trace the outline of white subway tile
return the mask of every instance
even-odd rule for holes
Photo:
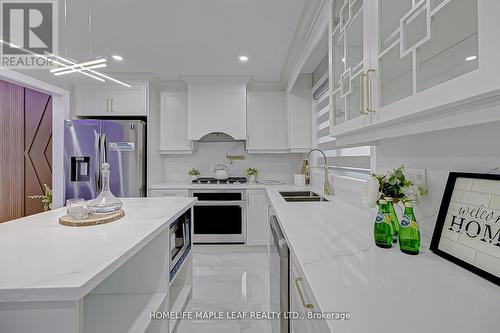
[[[489,243],[488,238],[486,242],[481,241],[484,235],[484,228],[478,237],[472,238],[468,237],[465,232],[461,233],[457,241],[457,242],[462,244],[476,249],[481,252],[492,256],[500,259],[500,247],[494,245],[497,243],[495,240],[491,243]],[[498,228],[492,230],[493,236],[498,229]]]
[[[456,257],[464,261],[469,263],[473,263],[475,256],[477,251],[471,248],[459,243],[449,240],[445,238],[441,238],[439,246],[439,249]]]
[[[480,252],[478,252],[475,261],[474,260],[474,265],[482,269],[495,275],[500,276],[500,259],[488,255]]]
[[[493,209],[500,209],[500,196],[498,195],[493,195],[491,199],[491,201],[489,207]]]
[[[473,180],[472,191],[473,191],[500,195],[500,181],[491,180],[475,179]]]
[[[469,178],[457,178],[455,184],[455,189],[466,190],[470,190],[472,189],[473,179]]]
[[[451,200],[453,201],[473,204],[474,205],[482,205],[488,207],[490,202],[491,196],[490,194],[480,193],[470,191],[456,190],[453,195]]]
[[[446,224],[443,228],[441,235],[443,237],[451,241],[453,241],[457,242],[459,238],[460,234],[460,233],[457,232],[452,230],[449,230],[449,224],[447,227]]]

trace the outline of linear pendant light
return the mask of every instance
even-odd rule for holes
[[[71,65],[75,66],[75,69],[78,68],[77,72],[83,73],[83,71],[92,73],[93,74],[100,77],[100,78],[115,82],[129,88],[132,86],[129,83],[119,80],[107,75],[93,70],[88,68],[82,67],[81,65],[60,56],[52,54],[49,54],[49,56],[54,57]],[[67,67],[69,66],[67,65],[63,65]]]
[[[27,50],[19,46],[9,42],[5,41],[2,39],[0,39],[0,42],[9,46],[12,48],[16,48],[21,50],[26,53],[30,54],[36,57],[41,58],[49,62],[51,62],[57,65],[62,66],[66,66],[66,64],[60,62],[49,57],[45,55],[35,53],[29,50]],[[77,71],[84,75],[101,82],[105,82],[105,80],[101,78],[91,74],[85,72],[79,69],[75,70]]]
[[[74,73],[78,71],[78,69],[74,68],[75,69],[66,70],[65,68],[61,68],[60,67],[61,71],[52,73],[56,76],[58,76],[67,74]],[[85,70],[91,69],[95,69],[107,67],[107,64],[105,63],[101,63],[103,64],[99,64],[88,66],[85,67]]]
[[[90,68],[83,65],[84,63],[79,64],[75,62],[59,56],[53,54],[47,53],[44,55],[35,53],[31,51],[9,42],[0,39],[0,42],[9,46],[13,48],[16,48],[24,52],[32,55],[36,57],[42,58],[49,62],[51,62],[61,67],[56,69],[60,71],[54,73],[54,75],[59,75],[66,74],[65,71],[77,72],[82,74],[93,79],[103,82],[107,80],[117,83],[129,88],[132,86],[129,83],[116,79],[112,77],[96,71]],[[103,65],[102,59],[107,60],[104,58],[100,58],[98,61],[102,63],[95,66]],[[86,62],[87,63],[92,62],[97,60]],[[55,58],[61,61],[54,60],[54,58]],[[99,67],[105,67],[104,65]]]
[[[104,83],[107,80],[117,83],[129,88],[132,86],[129,83],[116,79],[100,72],[93,70],[95,69],[107,67],[107,59],[104,57],[79,63],[54,54],[50,54],[46,52],[45,54],[52,59],[52,62],[62,67],[50,70],[50,72],[57,76],[69,74],[77,72]],[[89,15],[88,19],[89,27],[89,47],[90,55],[92,56],[91,28],[92,22],[92,1],[89,0]],[[64,0],[64,22],[65,36],[67,39],[67,5],[66,0]],[[63,62],[63,63],[53,60],[55,58]],[[65,44],[65,48],[67,48],[67,41]]]
[[[98,64],[106,63],[107,60],[104,58],[100,58],[98,59],[81,63],[74,65],[64,67],[60,67],[55,69],[51,69],[50,71],[51,73],[55,73],[62,72],[74,69],[78,67],[85,67]]]

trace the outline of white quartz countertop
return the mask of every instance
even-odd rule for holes
[[[124,218],[111,223],[86,227],[68,227],[58,224],[58,218],[66,213],[64,208],[43,213],[0,224],[0,302],[67,300],[79,300],[159,234],[167,228],[172,221],[193,205],[195,198],[128,198],[123,200]]]
[[[266,189],[292,253],[297,259],[305,279],[311,287],[315,299],[322,312],[351,312],[352,319],[345,321],[327,321],[331,331],[336,333],[367,332],[419,332],[498,332],[500,325],[500,287],[452,263],[433,254],[428,248],[428,240],[423,241],[424,245],[419,255],[412,256],[402,253],[397,245],[391,249],[382,249],[375,246],[373,239],[373,215],[365,209],[358,207],[335,196],[329,198],[331,202],[286,203],[278,191],[305,189],[288,186],[270,187]]]

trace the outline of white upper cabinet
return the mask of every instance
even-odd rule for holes
[[[286,100],[286,104],[285,123],[287,146],[290,152],[307,152],[311,149],[312,143],[312,76],[309,74],[301,74],[296,81],[294,87],[287,93]]]
[[[354,134],[358,135],[358,141],[374,140],[390,136],[391,129],[376,131],[378,126],[397,126],[412,117],[412,121],[429,119],[427,111],[439,110],[441,119],[450,116],[456,106],[470,102],[476,102],[500,93],[500,82],[497,78],[500,73],[498,27],[496,15],[500,10],[500,1],[492,0],[346,0],[344,5],[339,9],[336,4],[343,1],[335,1],[333,6],[330,48],[331,52],[332,104],[332,117],[335,121],[331,128],[331,134],[338,137],[349,136],[355,141]],[[359,31],[355,10],[348,13],[345,8],[348,2],[351,9],[360,7],[365,11],[364,22],[370,29],[363,28],[364,70],[361,80],[352,80],[348,86],[348,74],[340,73],[342,59],[346,59],[345,70],[357,64],[350,62],[349,49],[349,33],[359,36]],[[351,121],[349,103],[339,103],[344,93],[348,91],[351,99],[358,101],[362,121]],[[359,133],[370,129],[371,135],[366,132],[362,139]],[[362,84],[363,94],[358,95],[359,84]],[[343,32],[348,33],[346,38],[339,40]],[[341,118],[342,112],[346,112],[346,118]]]
[[[110,94],[109,87],[103,84],[101,85],[76,86],[74,90],[75,94],[75,114],[78,116],[109,115],[110,112],[109,97]]]
[[[268,91],[262,92],[247,92],[247,134],[246,149],[250,152],[274,152],[286,149],[285,114],[285,93],[281,91]]]
[[[166,153],[179,154],[182,153],[192,153],[192,142],[188,138],[188,108],[187,91],[180,91],[176,92],[160,92],[160,114],[159,153]]]
[[[134,82],[130,88],[119,86],[115,84],[83,85],[79,85],[75,87],[75,114],[78,116],[145,116],[148,114],[149,102],[149,82]]]
[[[249,78],[240,76],[184,76],[183,78],[188,84],[188,138],[191,140],[198,140],[209,133],[220,132],[227,134],[238,140],[246,140],[246,84]]]
[[[148,105],[148,83],[143,83],[141,84],[133,84],[130,88],[114,85],[111,89],[110,111],[112,115],[147,115]]]
[[[330,127],[332,132],[339,128],[349,128],[363,126],[369,123],[368,115],[372,112],[371,101],[367,99],[366,88],[368,81],[368,76],[374,72],[370,70],[370,34],[368,1],[360,0],[333,1],[332,8],[332,19],[329,31],[329,37],[330,88]]]

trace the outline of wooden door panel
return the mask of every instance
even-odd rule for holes
[[[52,147],[51,143],[52,133],[52,103],[51,96],[26,88],[25,91],[25,141],[24,156],[25,178],[25,215],[35,214],[43,211],[43,205],[40,199],[30,199],[26,196],[44,194],[44,183],[52,188]]]
[[[0,80],[0,159],[0,222],[16,219],[24,216],[24,159],[23,155],[24,149],[24,88],[14,84]]]

